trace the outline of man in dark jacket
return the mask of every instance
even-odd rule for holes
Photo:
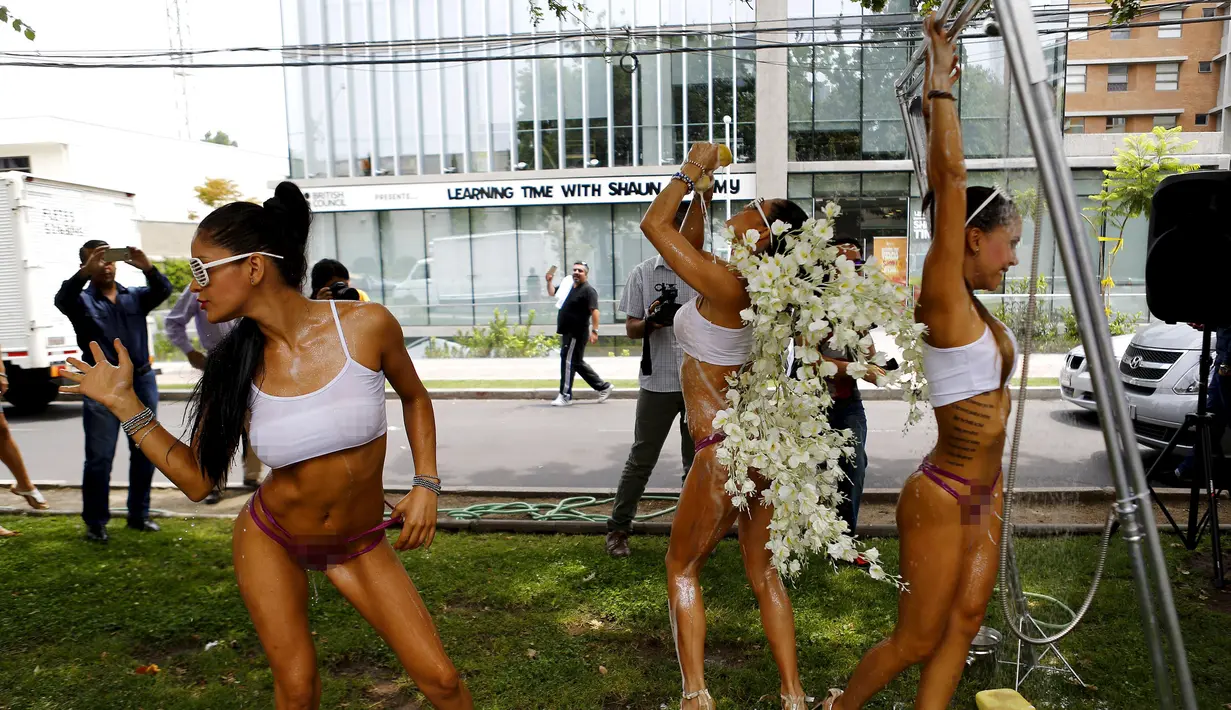
[[[149,351],[146,316],[172,294],[172,287],[167,278],[155,268],[141,250],[129,247],[126,262],[145,273],[148,286],[127,288],[115,281],[115,263],[106,260],[107,243],[90,239],[80,250],[81,269],[64,282],[55,298],[55,306],[71,320],[85,363],[95,364],[90,344],[96,341],[109,362],[119,362],[112,342],[118,338],[129,352],[134,365],[133,386],[140,400],[157,413],[158,391]],[[109,498],[110,475],[121,423],[102,404],[86,399],[83,403],[83,422],[85,437],[85,459],[82,484],[83,512],[87,539],[96,542],[108,542],[106,527],[110,517]],[[129,444],[130,460],[127,523],[130,528],[155,533],[160,528],[148,518],[153,466],[130,439]]]

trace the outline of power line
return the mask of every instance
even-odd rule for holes
[[[473,55],[474,48],[453,50],[459,57],[436,55],[410,57],[404,56],[386,58],[377,56],[346,58],[340,60],[324,57],[325,50],[340,49],[345,57],[353,50],[392,52],[401,47],[397,43],[367,42],[343,45],[302,45],[298,47],[263,47],[217,50],[193,50],[201,52],[279,52],[285,55],[321,54],[320,60],[307,58],[290,61],[192,63],[193,69],[286,68],[319,66],[334,67],[395,65],[466,64],[477,62],[522,61],[538,59],[579,59],[592,58],[615,59],[625,55],[636,57],[714,52],[719,55],[732,51],[751,51],[766,49],[880,45],[900,44],[908,47],[923,38],[913,34],[908,36],[821,40],[802,42],[780,42],[759,39],[751,44],[720,47],[673,45],[633,49],[622,52],[561,52],[542,54]],[[89,69],[182,69],[182,62],[118,62],[32,61],[29,53],[0,52],[0,57],[15,58],[19,61],[5,61],[1,66],[41,68]],[[1153,27],[1228,21],[1231,17],[1221,16],[1045,29],[1038,30],[1041,36],[1064,35],[1075,32],[1085,33],[1120,29]],[[668,36],[677,37],[716,35],[738,40],[764,32],[808,31],[806,27],[765,30],[737,31],[734,37],[729,33],[700,31]],[[917,21],[906,25],[861,25],[848,30],[865,35],[918,27]],[[567,41],[599,40],[584,32],[569,36],[575,39],[563,40],[556,35],[544,35],[517,48]],[[844,34],[847,29],[813,25],[811,31]],[[640,36],[636,39],[663,41],[660,35]],[[176,53],[150,53],[149,58],[170,56]],[[964,35],[962,39],[975,39],[977,35]],[[492,42],[498,41],[489,37],[476,39]],[[630,36],[611,34],[612,39]],[[509,49],[507,39],[500,49]]]

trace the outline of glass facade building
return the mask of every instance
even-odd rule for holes
[[[890,0],[885,11],[874,15],[850,0],[786,0],[782,18],[761,17],[743,0],[593,0],[584,16],[560,21],[548,11],[536,28],[523,0],[282,0],[287,62],[286,83],[290,174],[309,194],[316,213],[311,257],[336,257],[349,266],[355,284],[392,309],[410,332],[447,332],[490,321],[493,309],[507,310],[510,320],[554,326],[554,300],[546,296],[542,275],[549,268],[586,260],[599,293],[606,332],[622,332],[618,302],[629,270],[655,253],[638,229],[645,209],[697,140],[731,145],[736,160],[715,198],[712,218],[715,249],[722,250],[720,222],[759,192],[757,184],[785,185],[785,194],[812,213],[817,203],[837,199],[844,210],[836,230],[861,241],[867,254],[887,245],[904,248],[910,276],[917,276],[928,244],[894,84],[914,49],[919,20],[905,0]],[[1008,91],[1003,46],[998,39],[967,39],[962,44],[963,77],[958,97],[972,179],[1004,184],[1007,168],[1029,161],[1030,145]],[[757,128],[758,89],[784,82],[786,132]],[[1058,85],[1064,78],[1064,35],[1047,41],[1048,68]],[[771,175],[756,159],[767,151],[785,164],[785,174]],[[786,42],[785,61],[768,59],[764,49]],[[756,28],[771,27],[772,43]]]

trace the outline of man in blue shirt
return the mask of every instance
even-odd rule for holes
[[[75,330],[83,361],[95,365],[90,343],[96,341],[109,362],[118,362],[113,341],[118,338],[128,350],[134,363],[133,386],[140,400],[156,413],[158,401],[157,383],[150,362],[146,316],[172,294],[171,283],[151,263],[141,250],[129,247],[128,263],[144,272],[148,286],[127,288],[115,281],[115,264],[104,259],[109,245],[99,240],[89,240],[80,250],[81,269],[63,283],[55,298],[55,306],[69,318]],[[87,526],[87,540],[105,543],[109,539],[105,528],[110,518],[109,487],[111,470],[121,423],[100,403],[85,398],[83,405],[83,422],[85,437],[85,459],[82,484],[83,506],[82,518]],[[130,461],[127,521],[129,528],[155,533],[160,528],[148,518],[151,483],[154,467],[130,439]]]

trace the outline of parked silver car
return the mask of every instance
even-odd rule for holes
[[[1163,449],[1182,425],[1187,414],[1196,412],[1202,333],[1184,324],[1169,325],[1159,322],[1142,330],[1135,335],[1120,361],[1119,368],[1138,442],[1142,445],[1156,449]],[[1175,448],[1178,454],[1190,453],[1194,437],[1190,430]],[[1224,452],[1231,453],[1231,428],[1223,436],[1222,445]]]
[[[1060,375],[1060,384],[1061,396],[1064,401],[1091,411],[1096,409],[1091,381],[1083,346],[1079,344],[1067,353]],[[1113,352],[1118,363],[1128,347],[1133,336],[1129,335],[1112,336]]]

